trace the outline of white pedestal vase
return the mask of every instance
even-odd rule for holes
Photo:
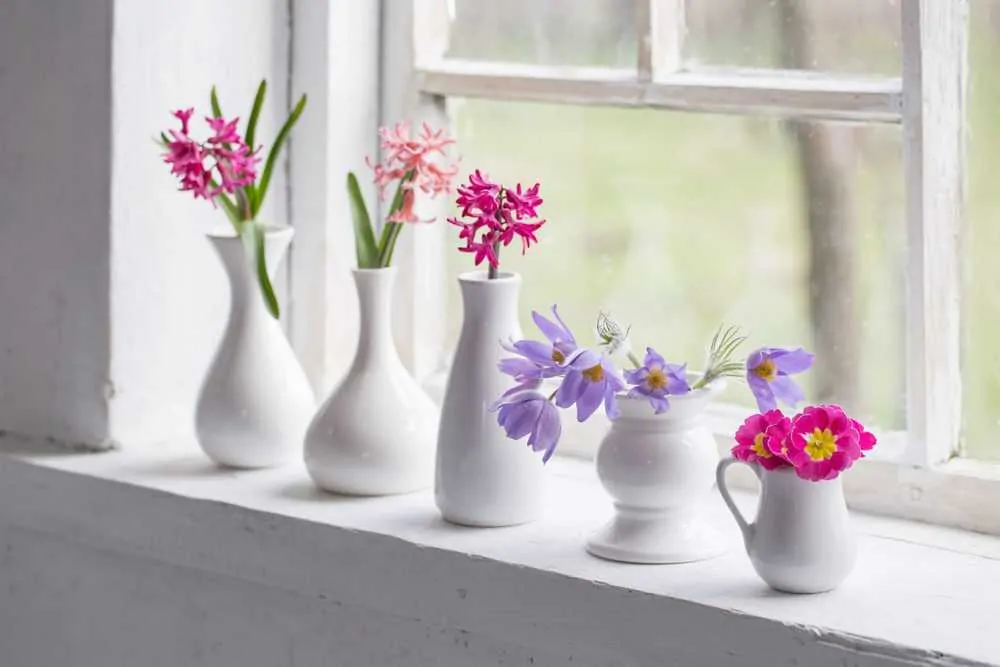
[[[486,272],[471,272],[459,276],[463,307],[463,324],[444,396],[438,441],[435,492],[436,504],[447,521],[468,526],[491,527],[523,524],[539,517],[544,508],[545,472],[541,458],[522,442],[508,439],[489,408],[510,385],[510,379],[498,371],[497,364],[506,354],[499,341],[522,338],[518,320],[518,299],[521,280],[517,274],[502,273],[498,279],[488,280]]]
[[[830,480],[815,482],[801,479],[791,467],[767,470],[756,464],[747,463],[761,481],[761,492],[755,522],[748,523],[733,501],[725,482],[725,470],[738,460],[728,458],[719,463],[717,474],[719,491],[741,530],[748,555],[756,572],[771,588],[783,592],[805,594],[829,591],[840,585],[852,571],[856,560],[856,538],[851,528],[840,477]]]
[[[353,274],[360,304],[360,331],[356,355],[346,376],[323,404],[309,427],[305,443],[305,461],[309,474],[317,485],[327,491],[351,495],[378,496],[411,492],[429,487],[433,482],[434,450],[438,425],[438,408],[413,378],[400,360],[392,338],[391,306],[396,267],[376,269],[354,269]]]
[[[596,458],[597,473],[602,484],[614,501],[615,517],[589,539],[587,549],[592,555],[611,560],[633,563],[678,563],[696,561],[718,556],[726,550],[723,538],[702,516],[703,503],[711,496],[718,455],[714,438],[700,419],[701,412],[725,386],[721,379],[708,387],[682,396],[671,396],[669,410],[657,416],[646,398],[619,399],[620,413],[601,443]]]
[[[230,232],[208,235],[227,273],[231,290],[231,306],[225,332],[202,386],[197,404],[195,422],[198,441],[207,455],[219,464],[240,468],[260,468],[274,466],[290,461],[298,455],[306,428],[315,409],[315,399],[306,376],[292,350],[278,321],[269,314],[264,303],[252,261],[244,249],[242,240]],[[265,252],[267,265],[273,277],[293,236],[292,228],[278,228],[265,233]]]

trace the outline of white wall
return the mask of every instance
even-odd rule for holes
[[[109,362],[110,189],[108,180],[111,143],[111,60],[112,0],[3,0],[0,4],[0,429],[49,437],[75,444],[100,445],[107,437],[107,404],[103,397]]]
[[[289,34],[288,2],[269,0],[179,0],[161,3],[120,0],[115,4],[114,29],[112,208],[111,374],[114,392],[110,404],[110,429],[114,440],[127,446],[170,446],[189,439],[193,431],[193,412],[197,391],[223,327],[228,305],[228,293],[224,273],[203,234],[214,226],[228,224],[222,211],[177,189],[151,140],[159,130],[175,126],[170,110],[194,106],[197,113],[194,128],[202,130],[201,117],[209,114],[209,90],[216,83],[224,115],[247,119],[259,79],[268,79],[268,102],[256,136],[268,145],[287,114]],[[267,194],[264,219],[287,224],[286,173],[283,168],[277,171]]]
[[[207,114],[209,86],[217,82],[225,114],[247,115],[258,80],[266,76],[271,90],[258,136],[269,141],[287,111],[290,34],[287,2],[270,0],[177,0],[166,4],[128,0],[3,0],[0,4],[0,430],[90,447],[156,445],[189,441],[193,430],[193,407],[197,389],[223,324],[228,301],[222,272],[202,234],[215,224],[226,224],[222,213],[177,191],[152,137],[173,123],[168,111],[190,105]],[[288,222],[285,169],[272,180],[266,216],[274,222]]]

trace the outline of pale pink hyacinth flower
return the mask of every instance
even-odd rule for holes
[[[386,199],[391,184],[409,177],[403,184],[403,204],[400,210],[389,218],[389,222],[431,222],[419,218],[414,210],[414,191],[418,189],[432,197],[451,191],[451,183],[458,170],[457,164],[440,165],[441,158],[447,158],[446,148],[456,142],[444,134],[444,130],[433,131],[426,123],[422,124],[421,134],[413,135],[411,123],[406,122],[379,129],[380,144],[384,159],[378,163],[374,163],[369,159],[365,160],[374,173],[374,182],[379,191],[380,198]]]

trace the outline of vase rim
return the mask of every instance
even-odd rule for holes
[[[206,236],[211,239],[230,239],[234,240],[238,238],[235,231],[231,225],[218,225],[206,232]],[[263,224],[265,237],[272,238],[290,236],[294,234],[294,228],[288,225],[281,225]]]
[[[393,265],[382,267],[359,268],[361,267],[351,267],[352,273],[364,275],[375,275],[388,273],[396,271],[397,267]]]
[[[474,270],[459,274],[458,278],[460,282],[483,284],[494,283],[512,283],[521,281],[521,277],[519,273],[507,271],[499,273],[497,278],[491,280],[488,277],[488,272],[484,270]]]

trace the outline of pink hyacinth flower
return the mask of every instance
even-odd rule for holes
[[[794,418],[790,435],[787,441],[787,458],[795,468],[799,477],[812,481],[828,480],[836,477],[862,456],[859,432],[840,406],[833,405],[820,405],[806,408]]]
[[[732,450],[733,457],[744,462],[757,463],[767,470],[772,470],[791,465],[785,457],[787,439],[791,429],[791,421],[779,410],[775,409],[762,414],[756,414],[748,418],[736,432],[735,437],[737,443]]]

